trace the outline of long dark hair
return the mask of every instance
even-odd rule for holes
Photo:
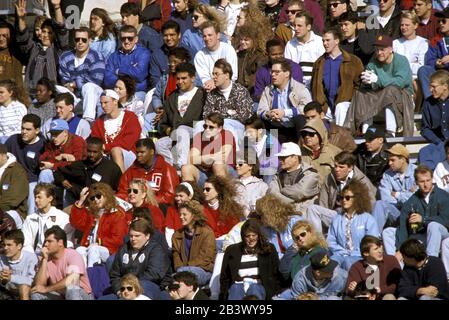
[[[94,15],[97,16],[103,21],[104,25],[102,32],[102,33],[99,37],[100,40],[105,40],[109,38],[109,33],[115,36],[116,34],[115,24],[109,16],[107,12],[107,11],[102,8],[95,8],[91,11],[90,15]]]
[[[255,253],[260,254],[265,254],[273,252],[273,247],[267,240],[262,230],[259,220],[251,218],[246,221],[241,228],[242,247],[245,247],[245,235],[250,232],[252,232],[258,235],[258,241],[255,249],[256,249]]]

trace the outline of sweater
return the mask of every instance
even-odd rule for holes
[[[19,285],[24,285],[31,286],[35,276],[38,262],[37,257],[34,253],[31,253],[26,251],[22,251],[19,259],[14,261],[11,260],[4,255],[0,255],[0,271],[7,267],[12,271],[11,279],[5,286],[7,290],[17,290]]]
[[[45,161],[53,163],[54,165],[52,170],[55,171],[60,167],[66,166],[72,162],[64,160],[57,160],[54,158],[62,154],[70,154],[74,156],[76,161],[85,159],[87,155],[87,147],[86,143],[84,139],[78,136],[68,133],[69,136],[66,142],[62,145],[57,146],[52,142],[46,143],[44,151],[40,157],[40,162]]]
[[[25,105],[18,101],[14,99],[8,106],[0,105],[0,137],[5,136],[10,136],[14,134],[20,134],[21,130],[21,121],[23,116],[27,114],[27,110]]]
[[[418,36],[412,40],[407,40],[402,37],[393,41],[393,52],[397,53],[406,57],[410,65],[414,79],[418,78],[417,77],[417,73],[419,68],[424,65],[425,55],[427,53],[429,45],[428,44],[428,40]]]

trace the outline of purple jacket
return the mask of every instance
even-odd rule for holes
[[[272,78],[271,77],[271,63],[267,63],[257,69],[256,73],[256,77],[254,89],[253,99],[255,102],[259,102],[261,96],[264,90],[267,85],[271,85]],[[292,74],[292,78],[301,83],[303,83],[303,75],[300,65],[288,59],[286,60],[291,64]]]
[[[323,13],[320,5],[318,1],[312,0],[304,0],[304,8],[313,18],[313,31],[319,35],[321,35],[324,29],[325,23],[323,17]],[[279,21],[280,24],[288,21],[288,17],[286,11],[288,7],[288,3],[286,3],[281,10]]]

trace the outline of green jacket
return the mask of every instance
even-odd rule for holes
[[[15,210],[25,219],[27,215],[27,202],[29,190],[27,173],[19,163],[15,161],[10,161],[11,158],[7,160],[9,162],[0,179],[0,209],[4,211]],[[10,157],[13,155],[7,154]]]

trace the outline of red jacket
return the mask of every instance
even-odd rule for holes
[[[60,167],[63,167],[73,162],[63,161],[59,161],[55,160],[55,157],[61,154],[70,154],[75,157],[75,161],[84,160],[87,155],[87,146],[85,141],[82,137],[70,133],[67,142],[63,145],[57,146],[52,142],[45,144],[44,151],[40,157],[40,162],[45,161],[50,162],[54,164],[53,171],[54,171]]]
[[[152,166],[147,170],[142,166],[136,162],[129,168],[125,171],[121,177],[117,193],[117,196],[123,199],[127,200],[127,189],[131,180],[135,178],[142,178],[148,181],[150,181],[152,189],[155,192],[157,203],[172,204],[175,194],[175,188],[179,183],[179,178],[175,168],[165,161],[163,157],[156,154]]]
[[[168,208],[167,213],[165,219],[165,226],[170,229],[175,230],[175,231],[183,227],[180,219],[180,215],[178,210],[177,207],[173,206]]]
[[[163,213],[160,209],[160,208],[156,206],[149,203],[142,203],[144,204],[140,207],[148,208],[151,214],[153,224],[154,228],[155,228],[160,231],[164,234],[165,232],[165,221]],[[133,209],[130,210],[126,212],[126,217],[128,222],[131,222],[133,213]]]
[[[240,220],[236,218],[229,218],[224,221],[221,221],[220,216],[220,212],[219,210],[215,210],[211,208],[206,205],[204,208],[204,213],[207,219],[207,224],[211,227],[214,232],[216,238],[218,238],[228,233],[236,224],[240,222]]]
[[[126,150],[135,152],[135,145],[136,141],[140,138],[141,130],[141,126],[136,115],[130,111],[124,110],[125,113],[119,134],[113,138],[106,136],[104,124],[105,119],[105,115],[103,115],[94,122],[92,129],[91,136],[100,138],[104,142],[105,146],[105,153],[109,153],[113,147],[120,147]]]
[[[154,4],[158,4],[161,8],[161,19],[157,19],[150,21],[150,24],[152,28],[159,32],[161,31],[161,27],[165,22],[169,20],[171,11],[172,11],[171,4],[172,3],[168,0],[156,0]],[[141,3],[141,0],[128,0],[128,2],[133,3],[137,3],[140,7]],[[147,4],[149,1],[144,0]],[[145,8],[147,5],[146,3]]]
[[[100,220],[97,232],[97,243],[107,248],[110,254],[115,254],[123,243],[123,239],[128,232],[128,226],[125,213],[121,207],[118,207],[117,211],[112,213],[110,212],[103,213]],[[83,232],[83,234],[80,245],[88,247],[89,245],[88,237],[91,231],[95,226],[95,219],[93,215],[89,213],[86,208],[79,208],[73,205],[71,209],[70,220],[70,224],[75,228]]]

